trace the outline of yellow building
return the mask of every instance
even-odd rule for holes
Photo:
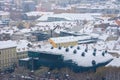
[[[52,46],[56,48],[60,46],[62,47],[66,47],[78,45],[78,40],[74,38],[76,37],[71,36],[68,36],[66,37],[59,37],[51,38],[48,40]]]
[[[0,70],[3,70],[12,66],[17,63],[17,56],[16,51],[16,47],[15,43],[14,43],[11,41],[0,41]]]

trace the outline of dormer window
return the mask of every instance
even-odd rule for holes
[[[105,53],[107,53],[107,50],[105,50]]]
[[[105,54],[106,53],[102,52],[102,56],[105,56]]]
[[[86,48],[85,51],[86,52],[89,50]]]
[[[59,46],[58,49],[61,50],[61,46]]]
[[[50,48],[53,49],[53,47]]]
[[[80,47],[78,45],[77,49],[80,50]]]
[[[74,50],[73,53],[76,54],[77,52],[77,50]]]
[[[73,46],[70,46],[70,48],[73,48]]]
[[[84,58],[85,54],[83,51],[81,55],[82,56],[83,56]]]
[[[69,50],[69,48],[66,48],[65,51],[68,52]]]
[[[94,60],[92,60],[92,64],[93,66],[96,65],[96,61]]]
[[[93,52],[93,56],[96,56],[96,52]]]
[[[94,51],[95,52],[98,50],[95,48]]]

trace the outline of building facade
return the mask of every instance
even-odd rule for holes
[[[27,51],[22,51],[24,52],[17,52],[17,58],[18,60],[23,58],[27,58],[28,56],[28,55]]]
[[[23,40],[15,41],[10,40],[6,41],[0,41],[0,73],[1,71],[4,72],[8,71],[8,72],[12,70],[12,72],[15,68],[16,67],[18,66],[18,60],[21,59],[29,57],[28,56],[28,46],[27,46],[29,42],[27,40]]]
[[[37,40],[35,41],[40,41],[47,40],[49,38],[49,34],[41,31],[34,31],[36,32],[32,32],[30,38],[29,36],[30,41],[34,41]],[[32,39],[30,39],[31,36]],[[33,38],[34,40],[32,40]]]
[[[11,47],[0,49],[0,69],[1,71],[11,67],[17,64],[17,57],[16,50],[16,46],[12,46],[14,47]]]
[[[55,37],[55,38],[51,38],[48,40],[49,42],[54,48],[57,48],[57,47],[72,47],[79,44],[89,44],[89,43],[96,43],[98,41],[98,36],[95,36],[95,35],[92,36],[92,35],[88,35],[87,34],[86,35],[84,34],[83,35],[81,34],[81,36],[64,36],[64,37]],[[84,36],[83,36],[84,35]]]
[[[63,51],[64,50],[62,47],[61,49],[56,49],[55,48],[50,50],[51,52],[48,51],[49,52],[43,50],[43,51],[28,51],[28,55],[29,57],[28,58],[21,59],[19,61],[19,65],[23,67],[26,67],[27,69],[30,69],[30,70],[37,70],[37,69],[40,69],[41,66],[45,66],[45,67],[48,67],[50,70],[54,70],[54,69],[61,69],[61,68],[65,68],[66,67],[72,70],[72,71],[74,71],[74,72],[84,72],[84,71],[91,71],[94,70],[95,72],[96,68],[101,67],[101,66],[104,66],[113,60],[112,59],[109,59],[109,60],[106,59],[106,61],[100,62],[100,63],[98,62],[98,63],[96,63],[97,60],[95,61],[95,60],[92,60],[93,61],[89,60],[89,58],[86,58],[87,56],[86,55],[89,55],[88,57],[92,57],[92,56],[96,57],[96,59],[101,59],[101,58],[105,58],[105,56],[103,54],[102,57],[99,57],[99,56],[95,56],[93,54],[90,53],[85,55],[80,55],[80,52],[79,53],[76,53],[75,52],[73,54],[71,54],[71,50],[70,51],[68,50],[68,51]],[[70,56],[70,55],[72,55],[72,57],[74,56],[75,59],[78,57],[81,57],[77,59],[82,59],[77,63],[71,58],[67,60],[67,59],[65,59],[65,57],[62,55],[61,54],[63,54],[65,52],[66,55],[68,53],[67,57],[68,57],[68,55]],[[83,59],[85,59],[85,63],[90,65],[90,66],[85,66],[85,65],[78,65],[78,63],[80,62],[80,63],[84,63]],[[54,51],[54,49],[57,51],[54,53],[54,52],[52,52],[52,50]],[[77,57],[74,56],[74,55],[79,54],[79,55],[77,55]],[[62,51],[62,52],[59,52],[59,51]],[[88,63],[90,61],[90,64]],[[91,54],[90,56],[89,54]],[[91,60],[92,58],[90,58]],[[90,64],[92,64],[91,66]],[[57,54],[54,54],[57,53]],[[68,52],[66,53],[66,52]],[[58,54],[58,53],[60,53]],[[86,59],[88,59],[86,60]],[[48,48],[47,48],[48,49]],[[68,48],[67,48],[68,49]],[[70,48],[69,48],[70,49]],[[72,48],[71,48],[72,49]],[[63,49],[63,50],[62,50]],[[108,54],[109,55],[109,54]]]
[[[78,45],[77,41],[73,36],[69,36],[67,37],[61,37],[51,38],[48,40],[52,46],[56,48],[59,47],[66,47]]]

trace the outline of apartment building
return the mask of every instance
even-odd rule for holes
[[[11,41],[0,41],[0,46],[1,44],[0,49],[0,70],[4,70],[10,67],[11,67],[17,63],[17,56],[16,51],[16,47],[15,43],[14,43]]]

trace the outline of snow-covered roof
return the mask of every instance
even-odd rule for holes
[[[115,46],[116,42],[117,41],[109,41],[105,43],[107,44],[106,45],[109,50],[113,50],[116,45]]]
[[[27,16],[36,16],[49,15],[54,13],[52,12],[43,12],[37,11],[34,11],[25,13]]]
[[[120,55],[120,49],[118,50],[108,50],[109,53],[116,53],[116,54]],[[119,46],[119,48],[120,48],[120,47]]]
[[[87,35],[85,36],[77,36],[75,37],[78,41],[79,40],[91,39],[91,36]]]
[[[6,41],[0,41],[0,49],[4,49],[9,48],[16,47],[16,46],[15,42],[14,42],[10,40]]]
[[[119,46],[120,46],[117,41],[99,41],[93,46],[100,50],[106,49],[111,52],[113,51],[114,52],[120,52],[120,50]]]
[[[62,30],[61,32],[69,33],[70,34],[80,36],[84,36],[89,35],[89,34],[77,32],[72,30]],[[91,36],[93,36],[92,34]]]
[[[82,8],[85,9],[83,8],[96,9],[117,9],[118,8],[117,5],[116,5],[112,3],[100,4],[96,4],[98,3],[94,4],[80,4],[79,6],[75,6],[78,8]]]
[[[66,53],[66,48],[62,47],[61,49],[55,48],[51,49],[50,47],[47,48],[45,47],[33,49],[33,51],[37,52],[42,51],[46,53],[46,54],[61,55],[63,56],[65,61],[68,60],[72,60],[74,64],[75,62],[78,66],[89,67],[93,66],[92,63],[93,60],[97,61],[96,62],[96,64],[102,63],[108,61],[112,59],[112,56],[111,55],[106,53],[104,57],[102,54],[103,51],[98,51],[97,49],[96,54],[96,56],[93,55],[93,51],[95,50],[91,49],[88,49],[88,52],[85,52],[85,50],[86,46],[80,45],[79,44],[80,49],[78,51],[77,47],[79,46],[75,46],[72,48],[69,47],[69,51],[67,52]],[[84,51],[85,55],[86,56],[81,56],[81,55]],[[73,53],[74,50],[76,50],[76,54]]]
[[[31,43],[26,40],[18,40],[20,41],[16,41],[17,46],[16,50],[17,48],[17,52],[21,52],[28,51],[28,45],[27,47],[28,43]]]
[[[30,0],[26,0],[23,2],[33,3],[35,1]]]
[[[99,40],[100,39],[104,41],[110,36],[106,34],[103,34],[99,36]]]
[[[15,34],[13,33],[19,30],[17,27],[11,27],[13,28],[7,27],[1,27],[0,30],[0,34],[4,34],[2,33],[13,35],[11,34]]]
[[[21,29],[20,32],[22,33],[26,33],[31,32],[31,29],[26,29],[28,28],[24,29]]]
[[[95,14],[87,13],[83,14],[73,13],[60,13],[62,14],[58,14],[48,15],[44,15],[37,20],[40,21],[47,21],[49,17],[52,17],[63,18],[67,20],[73,20],[71,21],[76,20],[94,20],[93,16],[96,15],[101,15],[99,14]]]
[[[9,12],[1,11],[0,10],[0,15],[10,15],[10,13]]]
[[[61,37],[49,38],[52,40],[56,43],[62,43],[71,42],[75,42],[80,40],[91,39],[91,36],[85,35],[87,36],[69,36]]]
[[[4,33],[12,35],[14,32],[13,30],[1,30],[0,32],[1,34]]]
[[[98,38],[99,36],[99,34],[92,33],[88,35],[92,36],[90,37],[94,37]]]
[[[53,22],[38,22],[40,23],[36,24],[36,27],[40,28],[38,29],[44,31],[48,30],[53,29],[57,26],[60,26],[56,28],[55,32],[58,33],[64,29],[67,28],[71,28],[77,25],[75,22],[71,21],[55,21]]]
[[[28,43],[31,43],[26,40],[22,40],[16,41],[9,40],[7,41],[0,41],[0,46],[1,44],[0,49],[2,49],[14,47],[16,47],[16,51],[19,52],[27,51],[28,49],[28,45],[27,47]]]
[[[74,42],[78,40],[74,38],[76,37],[72,36],[68,36],[66,37],[62,37],[50,38],[50,40],[52,40],[56,43],[61,43],[70,42]]]
[[[73,24],[73,22],[67,21],[56,21],[52,22],[40,22],[37,24],[35,25],[38,26],[46,26],[47,25],[51,27],[54,26],[58,25],[62,26],[66,25],[70,23]]]

